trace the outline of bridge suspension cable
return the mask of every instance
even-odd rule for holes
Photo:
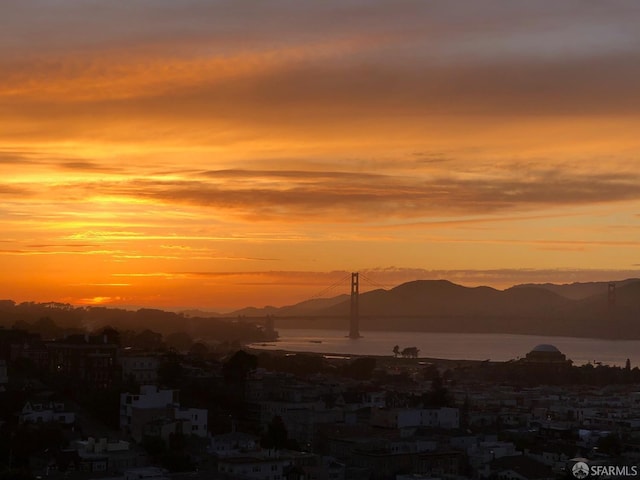
[[[359,273],[360,277],[361,278],[365,280],[365,282],[366,282],[372,286],[380,288],[385,289],[389,288],[390,285],[386,285],[380,284],[376,282],[363,273]]]
[[[339,280],[334,283],[333,284],[314,295],[310,297],[308,297],[306,301],[308,301],[325,296],[332,290],[340,286],[345,284],[346,280],[350,278],[352,274],[348,273],[350,274],[347,274]]]

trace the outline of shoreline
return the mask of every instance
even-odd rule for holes
[[[299,355],[321,357],[327,360],[339,362],[340,361],[348,361],[359,358],[373,358],[388,364],[393,364],[399,366],[414,366],[418,365],[425,366],[432,364],[442,366],[470,366],[482,364],[493,364],[506,363],[506,361],[476,360],[468,359],[448,359],[432,357],[420,357],[412,358],[394,357],[393,355],[343,354],[338,354],[330,352],[320,352],[298,351],[282,349],[266,349],[256,348],[246,344],[243,348],[250,353],[256,355],[260,353],[264,353],[283,356]]]
[[[412,332],[398,331],[382,332],[366,330],[361,339],[355,340],[350,339],[343,329],[297,329],[279,329],[279,339],[268,341],[264,340],[251,342],[250,346],[256,350],[302,352],[341,356],[367,356],[381,358],[391,358],[394,345],[400,345],[400,351],[409,347],[418,347],[419,361],[434,362],[483,362],[500,363],[523,358],[539,345],[552,345],[556,348],[576,365],[593,364],[603,364],[613,366],[624,366],[628,358],[633,366],[640,366],[640,340],[614,340],[606,338],[541,336],[536,335],[469,333]]]

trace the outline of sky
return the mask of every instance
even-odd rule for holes
[[[246,306],[289,305],[322,294],[349,293],[348,272],[363,272],[361,291],[417,279],[447,279],[463,285],[489,285],[500,289],[526,282],[608,281],[640,275],[640,4],[634,0],[526,0],[419,1],[415,0],[270,0],[129,0],[21,0],[0,5],[0,299],[94,305],[229,310]]]

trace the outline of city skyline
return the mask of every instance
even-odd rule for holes
[[[324,2],[136,1],[124,5],[66,0],[54,3],[26,1],[0,5],[0,220],[3,226],[0,247],[2,297],[22,301],[56,301],[81,305],[191,307],[227,310],[249,306],[292,304],[310,297],[351,271],[363,271],[378,283],[390,286],[415,279],[446,278],[459,284],[504,287],[529,282],[605,281],[640,276],[640,162],[638,68],[640,6],[633,2],[475,2],[359,1]]]

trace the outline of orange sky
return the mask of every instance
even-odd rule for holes
[[[470,0],[466,2],[378,1],[219,1],[43,2],[28,0],[0,4],[0,298],[92,304],[229,309],[251,305],[283,305],[307,299],[355,270],[388,286],[419,278],[445,278],[467,285],[487,284],[500,288],[523,282],[610,280],[640,275],[640,67],[636,59],[640,46],[640,6],[636,1],[584,2]],[[348,293],[347,281],[329,294]]]

